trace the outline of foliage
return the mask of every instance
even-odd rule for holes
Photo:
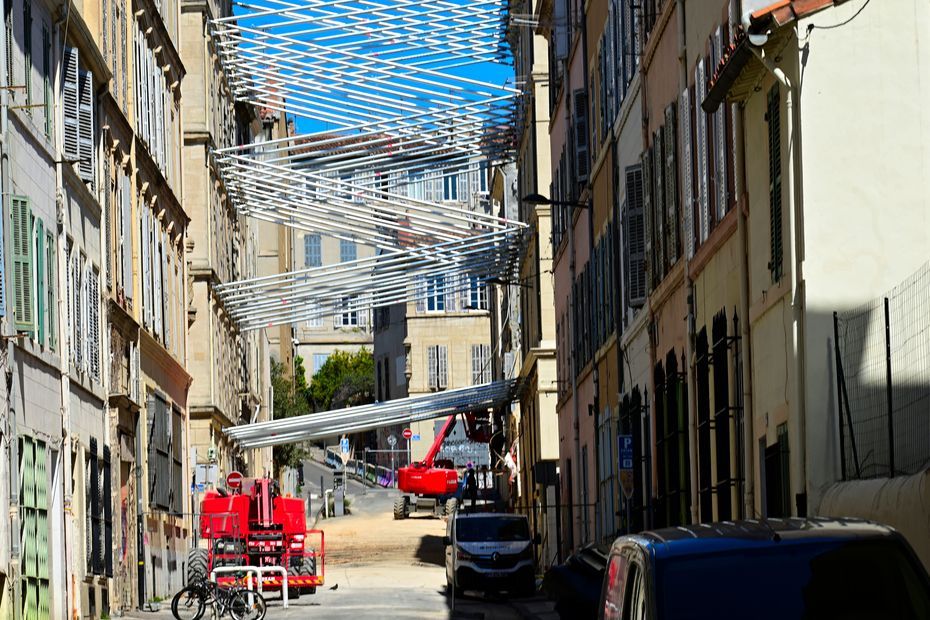
[[[363,347],[358,353],[335,351],[313,377],[308,393],[314,411],[322,411],[366,404],[374,402],[375,394],[374,363],[372,353]]]
[[[271,381],[273,389],[273,416],[275,420],[283,419],[306,414],[311,411],[307,388],[306,377],[302,358],[297,356],[294,361],[294,373],[297,380],[292,379],[288,368],[283,364],[274,360],[271,361]],[[274,446],[273,455],[276,478],[282,468],[298,468],[307,454],[304,446],[298,443]]]

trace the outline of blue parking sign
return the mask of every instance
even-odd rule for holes
[[[621,488],[628,499],[632,497],[633,493],[634,477],[633,471],[634,467],[634,444],[632,435],[618,435],[619,475]]]
[[[349,452],[349,440],[346,438],[342,438],[340,442],[341,450],[342,454],[348,454]]]

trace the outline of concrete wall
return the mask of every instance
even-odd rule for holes
[[[864,9],[856,19],[837,29],[815,29],[796,57],[803,74],[795,74],[800,85],[801,135],[804,193],[803,197],[805,337],[807,476],[812,508],[826,486],[839,477],[838,450],[823,450],[821,446],[837,446],[835,384],[831,355],[833,338],[832,311],[852,308],[884,294],[924,264],[930,254],[930,110],[930,83],[925,78],[930,72],[930,5],[920,0],[891,0]],[[861,3],[847,3],[798,23],[800,33],[810,24],[826,26],[847,21]],[[927,385],[930,376],[907,378]],[[863,88],[862,76],[870,76],[867,88]],[[896,369],[898,378],[908,369]]]

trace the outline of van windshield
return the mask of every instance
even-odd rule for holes
[[[710,620],[755,618],[759,620],[826,619],[856,620],[930,618],[930,602],[926,575],[896,540],[858,540],[857,541],[783,542],[760,548],[681,557],[672,557],[657,561],[656,574],[658,617],[671,620]]]
[[[528,526],[525,517],[489,516],[487,517],[477,517],[461,518],[456,521],[456,537],[459,542],[522,541],[529,540]]]

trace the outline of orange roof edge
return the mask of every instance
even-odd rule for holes
[[[791,4],[792,0],[779,0],[779,1],[756,11],[751,14],[751,18],[754,20],[758,20],[775,11]]]

